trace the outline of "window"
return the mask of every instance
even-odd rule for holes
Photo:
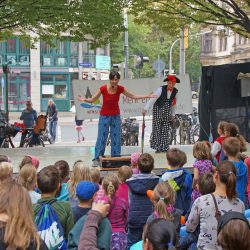
[[[26,42],[20,41],[19,44],[19,53],[22,54],[30,54],[30,50],[29,47],[24,43]]]
[[[16,53],[16,39],[15,38],[7,40],[7,48],[6,46],[7,50],[7,53]]]
[[[57,48],[56,46],[55,53],[58,54],[66,54],[67,53],[66,48],[66,42],[58,41],[57,44]]]
[[[71,42],[70,45],[71,55],[78,55],[78,51],[79,43],[77,42]]]
[[[66,97],[67,87],[66,83],[65,85],[55,85],[55,89],[54,98],[65,99]]]
[[[52,54],[52,50],[51,46],[47,43],[42,41],[40,45],[41,47],[41,53],[44,54]]]
[[[220,32],[219,35],[219,50],[220,52],[228,50],[227,49],[227,36],[223,33],[225,32]]]
[[[49,74],[42,74],[41,77],[41,81],[44,82],[53,82],[53,75]]]
[[[44,84],[42,86],[42,98],[52,98],[54,95],[54,85],[50,85]]]
[[[55,81],[67,81],[67,75],[65,74],[61,74],[59,75],[55,75]]]
[[[211,53],[212,51],[212,34],[210,33],[206,34],[204,34],[203,37],[203,52]]]

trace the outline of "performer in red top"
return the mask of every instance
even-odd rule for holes
[[[150,140],[150,144],[151,148],[155,149],[157,153],[166,152],[169,148],[170,135],[169,130],[170,122],[175,114],[175,109],[177,100],[178,100],[177,96],[178,90],[174,87],[176,83],[179,83],[180,81],[176,76],[172,75],[168,75],[164,81],[167,82],[167,85],[162,86],[157,89],[154,93],[158,98],[152,99],[148,102],[144,108],[143,115],[145,115],[149,109],[153,106],[152,129]]]
[[[95,148],[95,156],[93,160],[93,166],[95,167],[99,166],[99,157],[104,156],[108,135],[110,129],[111,143],[111,157],[120,156],[121,152],[121,122],[119,104],[119,99],[121,94],[122,94],[132,99],[136,99],[151,98],[155,96],[151,95],[135,95],[129,92],[122,86],[118,85],[120,78],[120,74],[117,72],[111,72],[109,76],[110,82],[107,84],[101,86],[96,93],[92,98],[84,98],[79,95],[78,100],[90,103],[95,102],[102,94],[103,98],[103,104],[100,113],[98,128],[98,135]]]

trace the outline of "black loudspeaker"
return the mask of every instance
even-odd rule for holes
[[[241,79],[241,97],[249,97],[250,95],[250,79]]]

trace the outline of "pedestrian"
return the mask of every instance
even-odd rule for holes
[[[95,155],[93,161],[93,167],[97,167],[100,165],[100,161],[99,157],[104,155],[107,142],[108,135],[110,129],[111,143],[111,156],[114,157],[120,156],[121,152],[121,121],[119,105],[119,99],[121,94],[132,99],[141,99],[155,97],[151,95],[136,95],[127,91],[126,88],[121,85],[118,85],[120,78],[120,73],[112,71],[109,76],[110,82],[106,84],[101,86],[93,97],[89,98],[83,98],[82,96],[78,96],[78,100],[83,102],[94,103],[102,94],[103,100],[103,104],[100,113],[98,128],[98,134],[95,149]]]
[[[48,117],[49,121],[49,132],[51,136],[52,140],[51,141],[52,144],[55,143],[56,137],[56,133],[58,118],[58,113],[57,108],[53,100],[51,99],[49,99],[48,104],[46,115]]]
[[[77,116],[75,116],[75,120],[77,135],[77,143],[81,143],[80,142],[85,140],[82,130],[83,130],[83,121],[85,120],[81,120],[77,119]]]
[[[22,120],[26,128],[32,128],[33,128],[37,120],[37,114],[36,110],[34,110],[32,106],[32,103],[29,99],[26,103],[26,109],[23,110],[21,116],[20,115],[20,120]],[[19,147],[23,147],[24,143],[24,140],[27,135],[28,131],[29,130],[25,129],[22,133],[21,139]],[[33,143],[35,142],[35,138],[32,142]],[[33,137],[35,136],[33,133]]]
[[[177,99],[178,101],[178,90],[174,87],[176,83],[179,83],[180,81],[176,76],[172,75],[168,75],[163,81],[168,83],[162,86],[157,89],[154,93],[158,98],[151,99],[145,106],[142,114],[145,115],[152,106],[153,106],[152,130],[150,141],[150,147],[156,150],[156,153],[166,152],[169,148],[170,139],[169,130],[170,126],[170,122],[173,118],[175,114]]]

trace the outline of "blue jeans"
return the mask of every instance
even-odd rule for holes
[[[131,246],[139,241],[143,240],[142,239],[143,228],[133,228],[129,227],[128,230],[128,248],[129,250]]]
[[[121,152],[121,120],[120,115],[112,116],[104,116],[100,115],[99,119],[98,128],[98,135],[95,147],[95,155],[94,160],[98,160],[100,156],[103,156],[105,152],[105,149],[109,132],[110,130],[111,142],[111,155],[112,157],[116,156],[120,156]]]
[[[52,143],[54,143],[56,139],[56,133],[57,125],[57,121],[49,121],[49,132],[51,136],[52,140]]]

